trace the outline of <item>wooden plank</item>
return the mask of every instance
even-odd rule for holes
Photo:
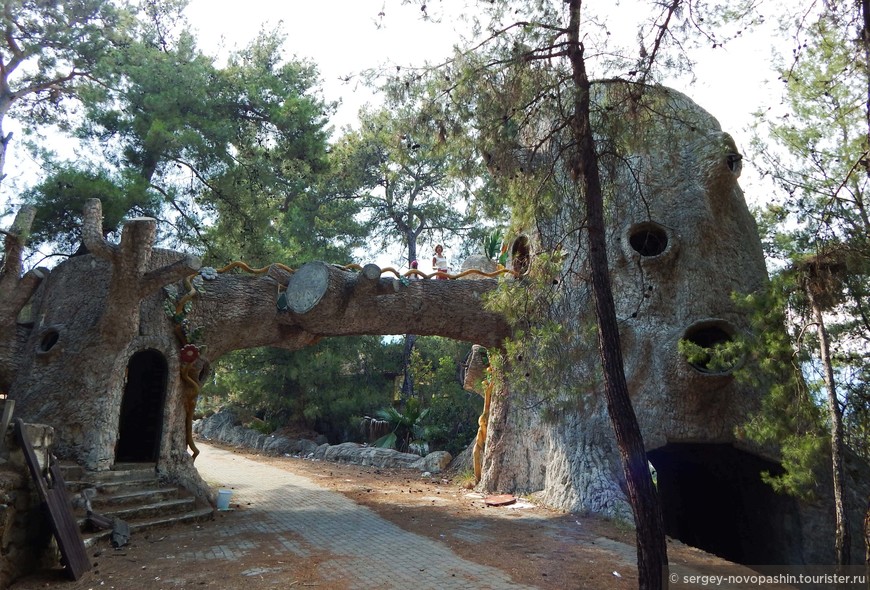
[[[19,442],[22,448],[26,463],[36,486],[41,500],[45,501],[47,494],[47,486],[40,470],[39,464],[25,430],[23,421],[20,418],[15,420],[16,430]]]
[[[92,568],[88,557],[79,525],[74,515],[70,497],[63,476],[61,468],[55,456],[51,456],[49,470],[51,478],[51,488],[49,492],[49,497],[55,496],[52,501],[57,505],[57,513],[59,517],[59,527],[72,550],[70,558],[76,560],[76,566],[71,570],[79,572],[73,579],[78,580],[82,574]]]
[[[25,459],[40,496],[49,513],[49,521],[60,551],[63,564],[72,580],[78,580],[91,567],[80,531],[74,517],[69,499],[59,467],[55,464],[49,466],[54,482],[53,486],[49,486],[39,467],[38,461],[21,419],[15,419],[18,438],[24,453]]]

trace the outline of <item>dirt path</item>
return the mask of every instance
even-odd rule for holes
[[[91,550],[95,568],[77,583],[68,582],[55,570],[18,581],[11,590],[34,590],[38,588],[88,589],[239,588],[249,590],[315,587],[333,589],[374,588],[455,589],[466,588],[618,589],[637,588],[632,530],[601,519],[560,514],[537,507],[521,498],[513,505],[494,509],[451,477],[423,477],[416,471],[379,469],[286,458],[264,457],[204,444],[197,466],[210,484],[233,490],[232,511],[218,513],[214,521],[197,526],[176,527],[135,535],[131,544],[117,551],[105,545]],[[677,543],[668,543],[671,562],[692,568],[725,563],[717,558]]]

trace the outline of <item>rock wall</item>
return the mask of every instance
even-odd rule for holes
[[[263,434],[243,426],[237,415],[231,409],[226,408],[194,423],[194,433],[203,438],[272,455],[289,455],[310,459],[388,468],[405,468],[438,473],[446,469],[452,459],[449,453],[442,451],[430,453],[424,457],[415,454],[399,452],[395,450],[368,446],[350,442],[333,445],[302,439],[291,439],[281,436]]]

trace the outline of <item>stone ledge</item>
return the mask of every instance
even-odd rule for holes
[[[320,444],[310,440],[303,439],[297,440],[275,435],[266,435],[244,427],[233,410],[226,408],[210,416],[196,421],[192,424],[194,433],[202,438],[238,447],[246,448],[277,456],[286,455],[319,460],[387,468],[403,468],[416,469],[422,472],[438,473],[446,469],[453,457],[446,451],[437,451],[423,456],[349,442],[336,445]]]

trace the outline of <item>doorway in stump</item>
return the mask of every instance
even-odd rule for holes
[[[146,350],[134,354],[128,362],[125,388],[120,410],[118,442],[117,441],[115,462],[153,462],[157,460],[161,435],[168,375],[168,365],[163,354],[155,350]]]
[[[761,479],[761,473],[781,474],[781,465],[726,444],[670,443],[647,454],[655,469],[666,534],[683,542],[731,561],[747,565],[802,564],[801,529],[797,503],[792,497],[777,493]]]

